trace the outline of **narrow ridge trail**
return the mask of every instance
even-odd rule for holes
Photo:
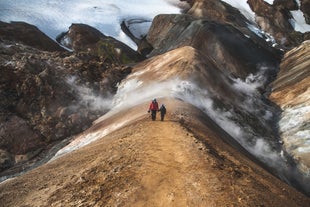
[[[206,206],[210,207],[217,206],[306,206],[310,199],[299,193],[271,175],[234,149],[225,144],[211,129],[206,128],[204,132],[206,143],[197,139],[197,134],[193,134],[187,130],[186,122],[182,123],[177,115],[170,113],[165,121],[151,121],[149,117],[143,117],[91,144],[39,167],[23,175],[0,184],[0,206],[76,206],[152,206]],[[195,133],[201,131],[200,127],[196,129]],[[195,119],[190,119],[194,125]],[[189,115],[194,117],[194,113]]]
[[[204,184],[201,180],[205,177],[200,170],[205,168],[206,163],[203,157],[203,146],[197,142],[195,142],[195,138],[176,122],[169,120],[163,122],[159,121],[150,121],[146,124],[152,125],[141,132],[141,136],[148,141],[143,142],[144,155],[145,159],[142,167],[145,169],[141,177],[141,183],[143,187],[148,194],[142,194],[140,201],[136,204],[143,206],[151,205],[156,206],[174,205],[177,206],[185,206],[189,205],[194,206],[201,206],[206,205],[206,201],[205,197],[209,195],[203,192],[205,188]]]

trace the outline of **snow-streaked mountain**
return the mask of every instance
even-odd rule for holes
[[[22,0],[0,0],[0,21],[10,22],[11,21],[23,21],[35,25],[54,40],[59,34],[68,30],[69,26],[73,23],[82,23],[87,24],[96,28],[104,34],[115,38],[123,42],[132,48],[136,48],[136,44],[122,32],[120,25],[122,21],[128,21],[129,24],[135,22],[137,23],[131,29],[136,36],[145,35],[150,27],[152,19],[158,14],[173,13],[180,13],[180,9],[178,6],[179,0],[151,0],[142,3],[136,0],[120,0],[116,1],[110,0],[89,0],[85,1],[81,0],[72,1],[52,0],[48,1],[40,0],[34,0],[28,1]],[[222,0],[238,9],[249,21],[254,22],[255,14],[248,5],[246,0]],[[296,31],[305,32],[310,31],[310,25],[306,24],[303,14],[299,9],[295,11],[291,11],[293,18],[290,22]],[[266,3],[272,4],[274,2],[270,0]]]
[[[298,10],[290,11],[291,14],[293,18],[290,19],[290,22],[296,31],[302,32],[302,33],[310,31],[310,25],[306,24],[305,19],[303,15],[303,13],[299,8]],[[221,0],[231,5],[239,10],[248,20],[253,21],[254,21],[255,17],[255,14],[251,9],[247,2],[247,0]],[[271,5],[273,5],[274,1],[275,0],[263,0],[266,2]],[[300,8],[300,2],[301,1],[297,0],[298,5]]]
[[[9,0],[11,1],[1,0],[0,3],[0,20],[5,22],[16,21],[23,21],[36,26],[54,40],[59,34],[68,30],[69,26],[73,23],[80,23],[87,24],[96,28],[104,34],[115,38],[134,48],[137,46],[122,32],[120,25],[123,20],[138,19],[148,20],[149,22],[141,25],[135,29],[142,30],[136,32],[145,34],[151,23],[150,21],[158,14],[163,13],[179,13],[181,9],[163,0],[153,0],[142,2],[135,0],[80,0],[63,1],[61,0],[51,0],[47,1],[43,0],[33,0],[29,1],[23,0]]]

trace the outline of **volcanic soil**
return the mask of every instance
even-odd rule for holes
[[[146,112],[123,127],[80,149],[64,155],[23,175],[6,181],[0,184],[0,206],[101,206],[259,206],[307,206],[310,202],[309,198],[284,183],[266,171],[238,150],[233,148],[219,137],[216,127],[203,118],[202,112],[197,109],[178,100],[165,100],[169,111],[165,121],[151,121],[149,116]],[[141,107],[125,111],[123,118],[136,112],[141,111]],[[104,129],[104,123],[96,123],[91,130]]]

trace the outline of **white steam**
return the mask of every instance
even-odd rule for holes
[[[81,106],[85,107],[92,111],[106,111],[110,109],[111,108],[112,100],[112,95],[108,94],[105,95],[105,97],[95,94],[93,89],[84,85],[78,85],[76,82],[77,78],[74,76],[72,76],[67,78],[67,84],[71,87],[74,92],[74,94],[78,97],[79,101],[78,105]]]
[[[231,82],[227,82],[224,78],[223,83],[235,93],[236,100],[227,99],[219,105],[218,103],[221,99],[221,94],[216,94],[215,89],[210,89],[205,86],[202,87],[197,85],[193,81],[176,78],[164,81],[151,81],[145,82],[141,80],[140,76],[144,72],[137,72],[130,75],[127,79],[120,83],[118,90],[114,98],[109,97],[105,98],[95,95],[88,87],[75,84],[75,77],[68,79],[68,82],[79,95],[81,104],[86,105],[95,110],[101,110],[110,109],[110,111],[103,117],[96,121],[97,123],[121,111],[151,100],[155,98],[172,97],[180,99],[193,105],[205,112],[209,117],[251,153],[266,163],[282,163],[280,153],[275,152],[268,143],[268,138],[253,131],[253,127],[243,119],[237,111],[242,111],[252,116],[259,116],[259,119],[262,124],[272,119],[273,113],[261,99],[261,94],[256,90],[265,84],[266,80],[264,75],[266,71],[272,69],[267,67],[260,67],[258,74],[251,74],[244,80],[230,78]]]
[[[281,162],[282,158],[280,154],[275,152],[264,138],[258,137],[251,133],[251,130],[246,130],[250,128],[246,123],[239,124],[236,120],[237,115],[232,108],[228,109],[222,109],[216,106],[212,99],[212,95],[208,91],[208,89],[204,89],[200,88],[192,82],[186,81],[180,81],[172,88],[173,96],[183,100],[199,108],[224,130],[243,146],[247,150],[252,154],[259,158],[266,163],[271,164],[277,163],[278,166]],[[249,83],[241,83],[241,80],[239,80],[239,84],[246,86]],[[248,105],[242,107],[251,108],[254,106]],[[252,85],[248,92],[254,91]],[[242,87],[242,91],[240,88],[240,92],[242,92],[246,89]],[[248,140],[256,140],[253,144],[253,141],[249,142]],[[252,102],[248,102],[247,104],[252,104]]]
[[[117,111],[125,109],[137,105],[146,101],[149,101],[155,98],[167,97],[171,96],[171,88],[178,83],[177,79],[170,80],[163,82],[156,82],[146,83],[136,78],[126,80],[119,85],[118,90],[113,100],[113,110]]]

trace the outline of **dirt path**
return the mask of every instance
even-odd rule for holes
[[[202,158],[204,153],[198,149],[203,147],[196,143],[192,135],[183,129],[178,123],[169,120],[164,122],[154,122],[148,123],[153,126],[139,133],[147,140],[143,146],[146,159],[144,161],[143,167],[145,170],[141,177],[141,183],[147,193],[148,194],[141,195],[142,199],[137,204],[142,206],[146,206],[149,204],[156,206],[163,206],[167,205],[184,206],[191,204],[194,206],[204,205],[203,198],[200,192],[202,187],[200,179],[204,176],[200,174],[199,169],[203,169],[205,164]]]
[[[208,144],[198,141],[196,135],[189,132],[179,122],[178,118],[168,116],[164,122],[158,121],[152,121],[148,118],[143,119],[114,132],[100,140],[87,146],[40,167],[15,179],[0,184],[0,206],[85,206],[196,206],[302,206],[310,200],[276,179],[232,149],[227,151],[227,147],[211,130],[207,131],[206,138]]]

